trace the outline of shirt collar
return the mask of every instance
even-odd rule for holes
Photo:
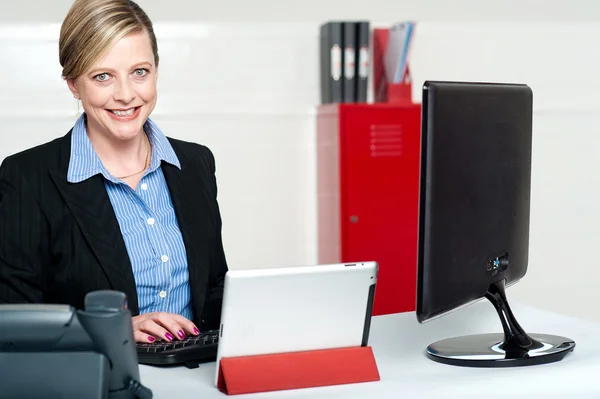
[[[71,151],[67,177],[67,181],[71,183],[79,183],[95,175],[100,174],[106,179],[115,183],[121,182],[120,180],[110,174],[104,166],[96,153],[88,136],[85,122],[86,118],[85,113],[83,113],[73,127],[71,139]],[[153,172],[160,166],[162,161],[169,163],[181,169],[179,160],[167,138],[153,121],[149,117],[143,127],[146,134],[147,134],[152,147],[150,166],[144,175]]]

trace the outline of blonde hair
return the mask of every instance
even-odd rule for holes
[[[59,60],[63,69],[62,76],[66,79],[75,79],[84,73],[107,51],[119,40],[131,33],[146,31],[150,39],[156,66],[158,66],[159,59],[156,39],[151,21],[147,15],[133,0],[76,0],[71,7],[61,27],[59,43]]]

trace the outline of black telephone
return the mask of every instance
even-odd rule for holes
[[[127,308],[127,299],[125,294],[117,291],[103,290],[88,293],[85,298],[85,311],[77,310],[67,305],[37,304],[0,304],[0,398],[54,398],[151,399],[153,391],[141,385],[137,355],[133,332],[130,312]]]

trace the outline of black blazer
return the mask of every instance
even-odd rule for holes
[[[71,147],[71,131],[66,136],[6,158],[0,167],[0,303],[54,303],[69,304],[79,309],[84,309],[84,297],[88,292],[103,289],[123,291],[128,296],[128,306],[134,316],[139,313],[135,283],[131,265],[120,229],[101,176],[97,175],[76,185],[66,181]],[[168,138],[180,161],[181,169],[163,162],[162,168],[171,196],[186,248],[195,322],[201,329],[219,328],[224,277],[227,270],[221,235],[221,218],[218,204],[214,156],[206,146]]]

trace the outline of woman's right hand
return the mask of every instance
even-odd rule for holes
[[[172,341],[175,339],[183,340],[187,335],[199,335],[200,331],[191,321],[181,315],[163,312],[153,312],[139,315],[132,318],[134,337],[136,342],[150,343],[160,339],[168,341]]]

